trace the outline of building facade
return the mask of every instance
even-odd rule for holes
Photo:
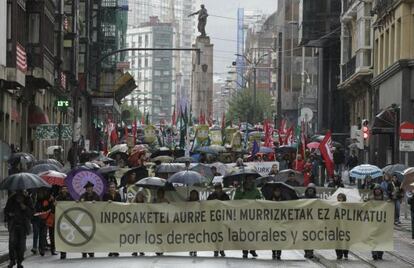
[[[360,138],[361,124],[363,120],[370,120],[373,116],[373,99],[374,93],[371,87],[371,81],[373,76],[373,72],[372,68],[373,64],[372,57],[373,50],[372,13],[372,3],[352,0],[342,0],[341,27],[341,57],[340,80],[338,88],[343,91],[346,96],[350,111],[350,127],[351,131],[350,136],[355,149],[360,151],[361,158],[367,160],[368,154],[367,145]]]
[[[328,130],[332,131],[334,139],[344,143],[349,136],[350,131],[349,122],[349,109],[346,94],[337,88],[340,81],[341,49],[341,24],[340,20],[342,4],[340,0],[301,0],[299,4],[300,5],[299,24],[299,37],[298,41],[301,46],[314,48],[313,53],[317,58],[313,66],[316,67],[317,79],[314,81],[317,86],[317,132],[322,133]]]
[[[299,38],[300,24],[300,17],[299,13],[300,9],[300,1],[292,1],[280,0],[278,3],[278,11],[271,17],[274,25],[275,33],[274,37],[277,48],[278,76],[277,87],[280,87],[281,97],[280,101],[282,114],[278,116],[287,120],[295,124],[299,121],[307,120],[312,133],[318,130],[317,114],[319,113],[317,105],[317,98],[319,81],[317,63],[317,52],[312,48],[304,47],[300,46]],[[304,108],[310,108],[315,116],[311,119],[301,118],[301,110]]]
[[[137,106],[143,113],[148,114],[152,123],[159,123],[162,121],[170,121],[174,107],[173,98],[174,93],[173,86],[173,77],[175,77],[175,70],[173,67],[173,55],[172,51],[131,51],[128,56],[131,66],[131,72],[134,76],[137,82],[138,87],[127,99],[132,106]],[[127,37],[127,42],[129,47],[144,48],[169,48],[173,47],[173,28],[171,23],[161,23],[157,17],[151,17],[151,21],[147,23],[143,23],[138,27],[129,29]]]
[[[412,102],[414,97],[412,89],[414,84],[414,12],[414,3],[411,1],[397,0],[381,1],[378,0],[373,2],[372,13],[374,16],[373,21],[374,37],[373,46],[374,44],[373,63],[374,76],[371,83],[374,94],[373,101],[373,114],[371,122],[372,134],[370,141],[370,151],[371,161],[381,166],[392,163],[403,163],[409,166],[414,164],[414,156],[410,153],[404,153],[400,151],[399,144],[399,124],[405,121],[414,122],[414,118]]]
[[[142,24],[150,21],[150,17],[157,17],[161,23],[170,23],[173,29],[173,38],[172,47],[181,48],[191,48],[197,34],[196,27],[196,17],[187,17],[191,13],[198,10],[200,5],[200,0],[157,0],[153,1],[147,0],[137,2],[133,0],[129,2],[128,28],[132,30]],[[173,51],[173,68],[174,70],[172,90],[172,102],[176,107],[183,106],[190,103],[192,62],[192,55],[190,51]]]

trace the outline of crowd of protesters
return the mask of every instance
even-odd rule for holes
[[[54,187],[50,189],[41,188],[33,191],[17,191],[9,197],[5,210],[5,215],[10,234],[9,248],[11,261],[8,267],[21,267],[24,256],[26,236],[33,230],[33,240],[32,253],[44,256],[49,249],[51,255],[57,255],[54,243],[54,218],[56,201],[74,201],[71,197],[66,186]],[[353,153],[346,159],[341,151],[335,150],[334,156],[335,168],[335,175],[325,182],[320,176],[320,170],[324,163],[319,156],[311,152],[307,152],[306,160],[302,159],[302,155],[278,155],[279,165],[273,165],[269,175],[274,176],[284,169],[290,169],[303,174],[304,179],[303,184],[306,188],[303,198],[308,199],[317,199],[317,185],[333,188],[345,187],[342,179],[344,172],[358,165],[358,157]],[[373,200],[383,200],[388,199],[395,203],[395,224],[400,224],[400,211],[401,203],[404,193],[401,189],[401,184],[396,176],[386,176],[382,179],[377,181],[367,176],[358,187],[372,191]],[[76,201],[83,202],[89,201],[96,202],[127,202],[127,187],[134,185],[137,181],[135,173],[129,173],[126,179],[126,185],[118,188],[115,181],[108,180],[108,191],[101,197],[95,192],[93,183],[88,181],[84,186],[86,192]],[[238,186],[233,197],[234,201],[247,199],[254,200],[264,198],[256,186],[255,180],[247,176],[244,183]],[[230,200],[230,196],[226,194],[221,183],[215,183],[213,192],[208,196],[207,200],[219,200],[223,201]],[[161,187],[156,193],[156,197],[149,202],[158,203],[170,203],[165,196],[165,190]],[[133,203],[141,204],[149,201],[144,192],[140,189],[132,200]],[[276,187],[269,200],[276,202],[286,201],[278,188]],[[286,183],[292,187],[302,186],[294,177],[296,173],[289,173]],[[337,259],[348,259],[348,249],[336,249]],[[257,251],[250,249],[243,249],[242,258],[248,258],[249,254],[254,258],[258,257]],[[196,202],[200,200],[199,192],[192,190],[189,195],[188,202]],[[282,256],[282,249],[272,249],[272,259],[280,260]],[[378,251],[372,251],[373,260],[381,260],[384,252]],[[314,249],[306,249],[303,256],[310,259],[314,258]],[[223,249],[218,249],[213,253],[215,257],[226,256]],[[345,194],[338,194],[337,202],[346,202],[347,198]],[[83,252],[82,258],[94,258],[94,252]],[[414,210],[414,199],[412,195],[408,200],[412,214]],[[109,252],[108,257],[118,257],[120,253],[114,252]],[[133,252],[132,256],[145,256],[144,252]],[[243,167],[243,160],[237,159],[236,166]],[[212,173],[216,176],[222,175],[212,166]],[[66,253],[60,251],[60,259],[66,259]],[[191,251],[189,256],[196,257],[198,252]],[[355,180],[349,178],[350,184],[355,184]],[[156,256],[162,256],[163,252],[157,252]]]

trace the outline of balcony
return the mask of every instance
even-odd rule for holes
[[[381,16],[389,11],[389,9],[397,2],[401,0],[375,0],[373,6],[373,10],[372,8],[373,13],[379,15],[377,16]]]
[[[346,63],[342,65],[342,77],[341,81],[343,82],[347,80],[349,78],[355,73],[356,69],[356,56],[354,56]]]

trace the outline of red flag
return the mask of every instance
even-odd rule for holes
[[[141,125],[144,125],[145,123],[145,111],[142,115],[141,121]]]
[[[134,142],[134,146],[136,144],[136,140],[137,128],[137,123],[136,116],[134,119],[132,131],[133,135]]]
[[[322,156],[325,163],[325,166],[328,173],[328,175],[331,179],[334,175],[334,164],[333,157],[332,140],[331,133],[332,132],[328,131],[319,146],[319,150]]]
[[[209,114],[208,121],[207,119],[209,127],[211,127],[213,124],[213,120],[211,112]]]
[[[205,117],[203,111],[201,111],[199,118],[199,123],[200,125],[204,125],[206,122],[205,121]]]
[[[127,139],[129,135],[127,126],[125,125],[124,129],[124,133],[125,139]]]
[[[172,118],[172,125],[175,126],[176,124],[176,111],[175,106],[173,111]]]
[[[284,141],[283,137],[286,133],[286,121],[287,120],[283,119],[280,121],[280,125],[278,130],[279,138],[279,144],[280,146],[284,145]]]
[[[117,127],[116,123],[110,122],[109,124],[109,128],[110,142],[113,144],[117,144],[118,142],[118,138]]]
[[[294,129],[292,125],[288,130],[287,130],[285,139],[284,144],[285,145],[292,145],[293,143]]]
[[[267,147],[273,147],[272,133],[272,129],[271,128],[268,120],[265,120],[263,124],[264,128],[265,136],[264,146]]]

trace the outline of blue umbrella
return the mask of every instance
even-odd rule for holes
[[[368,176],[369,176],[374,179],[383,176],[383,172],[379,167],[372,165],[368,164],[365,164],[354,167],[350,172],[350,177],[352,177],[358,179],[364,179]]]
[[[275,151],[271,148],[267,147],[260,147],[259,153],[263,153],[265,154],[272,153]]]

